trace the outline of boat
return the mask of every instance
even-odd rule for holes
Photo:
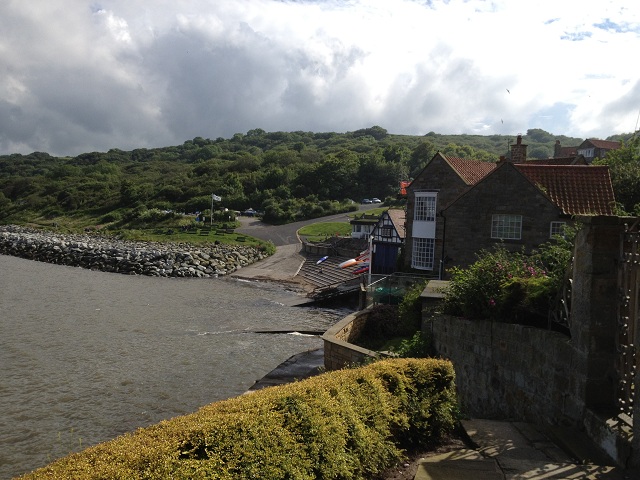
[[[353,271],[352,274],[356,275],[360,274],[365,273],[369,270],[369,266],[367,265],[368,266],[361,267]]]

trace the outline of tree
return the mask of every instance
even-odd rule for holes
[[[431,141],[424,141],[418,145],[411,153],[408,165],[409,169],[409,174],[413,177],[415,177],[437,153],[437,148]]]
[[[612,183],[616,199],[625,212],[640,215],[640,136],[634,136],[626,142],[622,141],[619,149],[609,151],[603,159],[595,159],[593,163],[596,164],[609,166]]]

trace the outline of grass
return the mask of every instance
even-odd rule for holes
[[[239,226],[239,222],[230,222],[199,225],[189,219],[178,221],[174,219],[158,222],[149,222],[131,227],[120,227],[114,224],[107,224],[97,225],[93,222],[88,222],[88,218],[84,216],[67,216],[54,219],[37,218],[24,225],[39,228],[44,228],[64,234],[94,232],[119,238],[124,240],[200,244],[204,244],[216,242],[229,245],[245,245],[270,250],[269,243],[251,236],[235,232],[234,229]],[[188,231],[182,229],[186,226],[190,227]]]
[[[299,235],[306,238],[309,241],[321,241],[326,239],[335,235],[344,236],[350,235],[351,231],[351,225],[347,222],[321,222],[303,227],[298,231]]]

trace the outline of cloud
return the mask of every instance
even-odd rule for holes
[[[227,137],[250,129],[330,131],[354,130],[377,124],[394,133],[423,134],[432,131],[442,133],[517,134],[536,127],[558,134],[603,137],[632,130],[639,109],[636,66],[626,53],[640,48],[640,17],[631,1],[603,2],[585,10],[577,3],[542,0],[534,5],[520,2],[469,0],[427,1],[339,0],[213,0],[134,2],[107,0],[92,5],[70,0],[3,3],[0,7],[0,66],[0,153],[43,151],[61,155],[113,148],[127,149],[178,144],[193,137]]]

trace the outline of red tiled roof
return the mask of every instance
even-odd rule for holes
[[[445,159],[458,174],[467,185],[474,185],[496,168],[497,164],[492,162],[487,162],[475,160],[470,160],[457,157],[453,157],[442,155]]]
[[[540,189],[561,209],[564,214],[574,215],[578,214],[589,215],[614,215],[615,198],[607,166],[588,166],[578,165],[568,166],[517,164],[514,166]]]
[[[403,239],[405,238],[405,211],[402,209],[389,209],[387,212],[391,221],[393,224],[400,238]]]
[[[544,165],[585,165],[587,164],[583,157],[574,155],[575,156],[558,157],[546,159],[527,159],[525,164]]]
[[[595,139],[588,139],[587,141],[591,143],[594,147],[604,149],[616,149],[620,148],[620,142],[614,141],[610,141]]]

